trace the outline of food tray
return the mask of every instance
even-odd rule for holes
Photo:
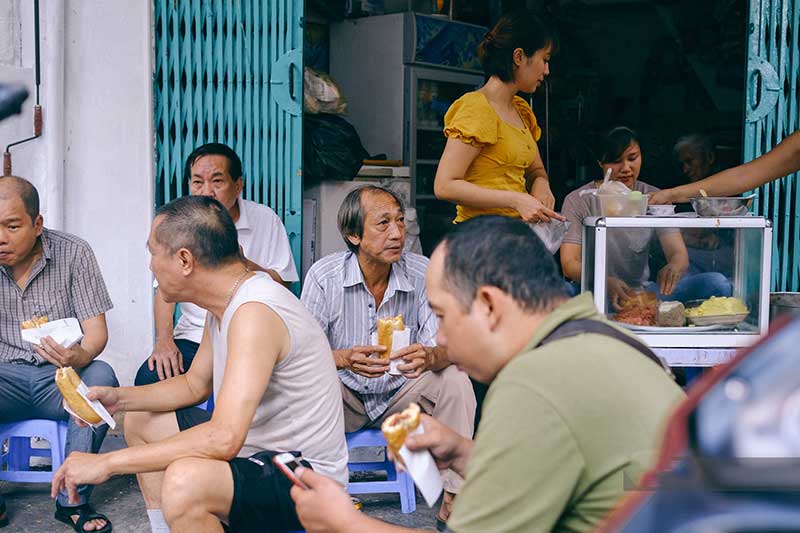
[[[702,326],[675,326],[671,327],[665,326],[641,326],[614,321],[618,324],[632,331],[642,333],[660,333],[664,334],[669,333],[691,333],[713,331],[722,329],[723,325],[721,324],[713,324]]]
[[[687,322],[696,326],[717,325],[735,325],[745,320],[750,313],[748,312],[730,314],[708,315],[693,317],[686,315]],[[700,306],[705,300],[691,300],[685,303],[686,311]]]
[[[749,314],[749,312],[745,313],[732,314],[718,315],[709,315],[694,317],[687,316],[687,321],[697,326],[720,325],[735,325],[745,320]]]

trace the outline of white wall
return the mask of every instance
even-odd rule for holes
[[[33,2],[26,0],[0,0],[0,81],[7,82],[22,83],[29,89],[30,95],[24,105],[22,114],[14,118],[10,118],[0,123],[0,151],[5,151],[5,147],[10,143],[33,135],[34,77],[33,18]],[[14,173],[29,178],[38,188],[43,185],[42,176],[45,161],[42,147],[43,139],[12,148]]]
[[[48,223],[48,209],[44,209],[45,226],[58,227],[86,239],[95,251],[115,307],[107,314],[110,341],[102,357],[113,365],[122,384],[131,384],[136,367],[149,355],[152,344],[152,282],[145,245],[153,210],[153,136],[152,131],[151,2],[110,2],[99,0],[42,0],[42,92],[50,101],[42,101],[45,121],[43,138],[13,151],[14,173],[29,178],[39,187],[45,205],[52,212],[55,226]],[[9,72],[32,79],[32,9],[30,0],[0,0],[0,34],[20,24],[20,33],[31,35],[27,42],[21,42],[13,53],[7,52],[0,37],[0,79],[7,80]],[[13,135],[25,134],[30,114],[0,124],[0,143],[7,144]],[[14,66],[14,61],[30,64]]]

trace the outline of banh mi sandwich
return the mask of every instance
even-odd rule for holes
[[[55,381],[61,393],[72,411],[82,419],[91,424],[96,424],[101,423],[102,419],[82,396],[78,393],[77,388],[80,384],[81,380],[75,370],[70,367],[63,367],[56,370]]]
[[[408,407],[401,412],[391,415],[382,423],[381,428],[388,445],[395,455],[398,456],[400,450],[409,434],[416,430],[420,423],[420,407],[415,403],[411,403]]]
[[[49,317],[46,315],[39,317],[35,316],[28,320],[21,323],[21,329],[33,329],[38,328],[45,324],[49,322]]]
[[[377,341],[378,345],[385,346],[386,350],[379,355],[382,358],[388,359],[392,351],[392,339],[394,331],[401,331],[405,329],[402,315],[398,315],[394,317],[385,318],[377,320],[377,324],[378,336]]]

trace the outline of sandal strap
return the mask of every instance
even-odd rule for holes
[[[71,522],[75,531],[86,532],[83,526],[89,521],[100,519],[106,521],[106,527],[94,531],[90,533],[101,533],[104,531],[110,531],[111,521],[104,515],[95,511],[89,503],[84,504],[72,507],[65,507],[57,503],[57,511]],[[72,516],[77,515],[77,520],[72,522]]]

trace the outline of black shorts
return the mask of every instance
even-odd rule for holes
[[[233,478],[234,492],[229,517],[230,530],[234,533],[258,532],[275,533],[303,529],[296,515],[294,503],[290,497],[291,481],[272,463],[272,457],[281,452],[263,451],[246,458],[236,458],[229,462]],[[179,428],[182,431],[210,420],[212,413],[196,407],[190,407],[175,411]],[[303,460],[304,467],[311,468],[311,465]],[[298,456],[299,452],[291,452]]]

